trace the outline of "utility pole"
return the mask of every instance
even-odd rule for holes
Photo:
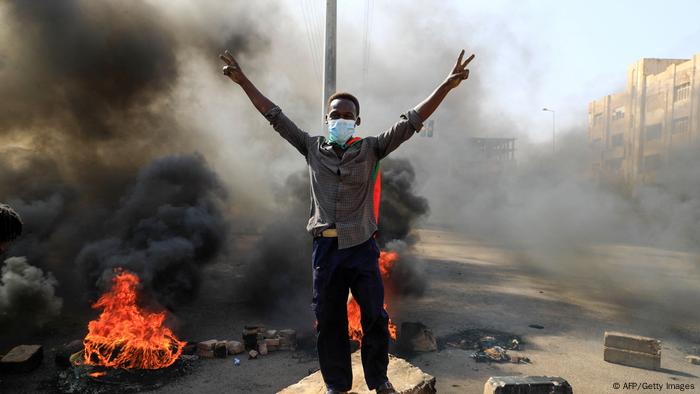
[[[541,109],[547,112],[551,112],[552,114],[552,153],[555,153],[555,130],[556,126],[555,115],[555,111],[551,109],[545,108]]]
[[[328,98],[336,91],[336,57],[337,53],[336,49],[337,39],[337,0],[326,0],[325,29],[324,59],[323,76],[323,91],[322,114],[322,122],[325,118]]]

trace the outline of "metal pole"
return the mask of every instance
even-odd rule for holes
[[[543,108],[542,110],[547,112],[551,112],[553,117],[552,136],[552,152],[555,153],[555,111],[547,108]]]
[[[323,79],[324,84],[323,89],[322,116],[322,121],[325,120],[325,116],[327,112],[327,103],[328,99],[336,90],[336,70],[337,18],[337,0],[326,0],[325,30],[324,58]]]
[[[555,111],[552,111],[553,119],[552,139],[552,152],[555,153],[555,115]]]

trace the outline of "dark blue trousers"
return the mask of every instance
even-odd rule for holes
[[[353,247],[339,250],[337,237],[316,237],[313,242],[312,262],[313,266],[313,307],[317,321],[317,345],[321,372],[327,387],[340,391],[349,391],[352,385],[352,374],[347,314],[348,289],[360,306],[363,335],[361,346],[361,356],[367,387],[372,390],[387,381],[388,351],[389,340],[388,323],[388,315],[384,308],[384,289],[378,266],[379,248],[374,238]]]

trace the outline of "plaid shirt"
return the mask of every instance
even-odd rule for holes
[[[376,136],[367,137],[347,148],[341,158],[337,155],[324,136],[312,136],[301,130],[283,113],[279,107],[275,106],[264,115],[278,133],[296,148],[306,159],[310,177],[311,199],[310,216],[306,230],[314,237],[320,236],[323,230],[333,227],[337,228],[339,249],[348,248],[362,243],[369,239],[378,228],[373,211],[373,198],[374,184],[372,173],[376,164],[422,128],[423,121],[414,109],[401,115],[401,119],[386,131]]]

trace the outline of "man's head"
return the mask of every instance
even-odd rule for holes
[[[347,147],[346,143],[353,135],[355,131],[355,127],[360,124],[359,111],[359,102],[356,97],[348,93],[340,92],[331,96],[328,101],[328,113],[326,116],[326,121],[328,125],[328,141],[343,148]]]
[[[14,210],[8,206],[0,203],[0,253],[3,253],[9,246],[11,242],[21,235],[22,229],[22,222],[19,215]]]
[[[361,120],[359,116],[360,112],[360,107],[358,99],[352,94],[345,92],[338,92],[329,97],[327,105],[328,107],[328,112],[326,117],[326,121],[334,119],[338,119],[355,120],[355,125],[360,125]]]

